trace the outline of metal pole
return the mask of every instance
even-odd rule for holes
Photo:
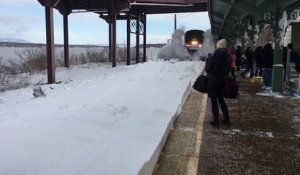
[[[130,22],[131,20],[130,13],[128,13],[127,20],[127,59],[126,57],[127,61],[127,65],[130,65],[130,55],[131,57],[130,52],[130,43],[131,45],[130,38],[131,40],[130,35],[130,31],[131,33],[130,28]]]
[[[46,25],[46,34],[47,52],[47,67],[48,79],[48,83],[50,84],[55,82],[55,61],[54,42],[54,36],[53,17],[53,8],[49,6],[45,6]]]
[[[279,20],[280,10],[279,8],[276,9],[275,18],[274,32],[275,42],[275,49],[273,69],[272,76],[272,91],[277,92],[282,92],[283,90],[283,74],[282,55],[282,50],[279,45],[278,36],[279,25],[278,27]]]
[[[112,28],[111,19],[108,20],[109,32],[109,61],[112,62]],[[109,18],[111,18],[110,15]]]
[[[175,13],[174,18],[174,32],[177,28],[177,18]]]
[[[139,63],[139,42],[140,28],[139,29],[140,24],[139,23],[140,19],[140,15],[139,12],[136,16],[136,63]]]
[[[116,14],[112,14],[111,16],[112,20],[112,67],[116,67]]]
[[[68,28],[68,15],[66,14],[63,15],[64,32],[64,63],[65,67],[68,67],[69,69],[69,43]]]
[[[146,43],[147,45],[146,38],[146,27],[147,29],[146,21],[147,21],[146,17],[146,13],[144,13],[144,23],[143,27],[144,31],[143,36],[143,62],[144,62],[148,61],[146,59]]]

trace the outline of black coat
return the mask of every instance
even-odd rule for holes
[[[273,68],[274,56],[274,52],[272,48],[271,44],[266,44],[264,47],[263,51],[263,55],[262,68],[266,68],[271,69]]]
[[[252,66],[254,63],[254,55],[253,51],[252,51],[249,49],[248,48],[245,52],[246,62],[246,64]]]
[[[228,76],[230,68],[230,58],[228,52],[227,53],[226,49],[217,49],[214,53],[213,57],[209,60],[208,61],[205,70],[208,74],[208,96],[210,97],[220,95],[217,93],[222,93],[222,90],[224,86],[226,76],[227,77]]]
[[[260,46],[256,48],[254,54],[256,65],[256,67],[260,67],[258,68],[262,67],[263,55],[263,50],[261,49],[264,49]]]

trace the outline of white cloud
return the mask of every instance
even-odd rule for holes
[[[17,37],[22,35],[28,31],[29,30],[29,26],[21,19],[17,16],[11,15],[4,15],[0,14],[0,26],[2,26],[0,29],[0,36],[3,37]]]
[[[16,5],[33,4],[35,4],[39,2],[36,0],[1,0],[0,4]]]

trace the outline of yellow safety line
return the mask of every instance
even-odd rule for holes
[[[197,175],[198,171],[198,167],[200,155],[200,149],[202,141],[202,136],[204,123],[205,113],[206,115],[207,101],[207,94],[202,94],[202,98],[200,106],[200,114],[196,124],[195,130],[196,134],[196,140],[195,151],[192,156],[191,155],[188,159],[186,175]]]

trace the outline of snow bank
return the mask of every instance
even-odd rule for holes
[[[122,66],[111,69],[111,65],[96,64],[72,67],[69,69],[59,68],[57,72],[57,80],[62,83],[42,86],[47,96],[39,98],[32,98],[32,87],[10,91],[0,94],[0,174],[13,175],[17,174],[32,175],[83,175],[94,175],[98,174],[113,175],[133,175],[142,172],[145,168],[148,175],[153,166],[153,160],[156,160],[163,140],[178,110],[189,83],[196,78],[203,66],[203,62],[180,62],[150,61],[146,63],[129,66]],[[46,75],[38,75],[39,78]]]

